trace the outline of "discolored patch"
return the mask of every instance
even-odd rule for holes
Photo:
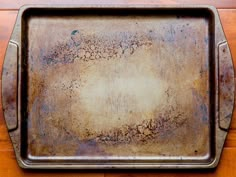
[[[130,124],[121,126],[123,127],[118,127],[109,131],[101,132],[103,133],[99,134],[95,140],[100,143],[103,143],[110,146],[125,144],[132,144],[139,143],[143,144],[153,142],[151,143],[156,143],[161,139],[161,135],[166,134],[170,131],[173,133],[174,132],[185,123],[186,123],[187,119],[186,114],[183,112],[178,112],[178,110],[177,109],[170,106],[170,109],[157,115],[155,115],[155,117],[156,118],[143,120],[140,124]]]
[[[197,154],[198,158],[205,158],[209,151],[209,129],[208,125],[209,89],[208,54],[209,50],[204,39],[209,33],[204,20],[200,18],[193,21],[187,18],[178,18],[170,16],[166,18],[172,23],[167,25],[165,19],[153,17],[122,17],[114,21],[110,19],[83,17],[67,19],[70,23],[66,26],[58,20],[41,18],[31,19],[29,25],[29,39],[30,37],[28,65],[30,69],[28,73],[28,83],[35,85],[28,88],[28,142],[29,146],[28,150],[32,157],[58,156],[62,155],[91,158],[96,156],[107,158],[117,156],[139,157],[148,155],[163,156],[177,156],[190,157]],[[47,31],[49,25],[51,30]]]
[[[131,55],[142,46],[148,46],[152,45],[152,38],[145,34],[135,34],[128,32],[122,32],[111,34],[107,34],[99,36],[92,35],[86,36],[77,30],[73,30],[71,33],[71,39],[68,41],[59,43],[48,52],[50,53],[42,58],[48,65],[60,63],[72,63],[76,60],[81,60],[85,61],[103,59],[101,60],[117,59],[127,57]]]

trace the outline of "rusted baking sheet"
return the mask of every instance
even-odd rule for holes
[[[4,114],[19,165],[24,168],[77,168],[81,169],[96,168],[212,168],[217,166],[231,120],[234,101],[234,73],[230,51],[222,29],[217,11],[214,7],[206,6],[84,6],[77,7],[66,6],[25,6],[20,9],[13,33],[6,54],[2,76],[2,93]]]

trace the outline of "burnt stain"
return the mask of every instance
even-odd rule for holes
[[[96,142],[109,145],[113,145],[128,144],[135,143],[144,144],[150,142],[157,142],[161,139],[159,138],[164,136],[164,134],[169,134],[169,132],[173,132],[175,131],[186,123],[187,119],[187,118],[184,113],[180,112],[178,112],[175,107],[174,109],[172,106],[172,108],[165,112],[157,115],[155,118],[151,119],[144,120],[139,124],[132,124],[130,125],[126,124],[118,128],[110,130],[110,131],[101,132],[95,139]]]
[[[101,36],[97,35],[84,35],[79,32],[79,30],[75,30],[71,32],[71,40],[64,42],[59,43],[48,52],[48,54],[43,56],[43,60],[49,65],[54,65],[60,63],[65,64],[72,63],[76,60],[88,61],[91,60],[97,60],[101,59],[106,60],[124,58],[131,55],[139,48],[143,46],[152,46],[152,40],[150,36],[146,34],[135,34],[127,32],[121,32],[112,36],[104,35]]]

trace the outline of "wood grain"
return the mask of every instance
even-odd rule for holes
[[[89,0],[91,1],[83,0],[66,0],[68,1],[62,0],[24,0],[18,1],[10,0],[8,1],[4,0],[0,0],[0,9],[15,9],[15,10],[19,9],[22,5],[27,4],[73,4],[77,5],[86,4],[100,4],[98,5],[105,4],[152,4],[161,5],[178,4],[182,5],[183,4],[187,4],[191,5],[198,4],[210,5],[214,6],[218,8],[235,8],[236,4],[235,0],[223,0],[225,1],[219,0],[170,0],[157,0],[159,1],[153,0],[112,0],[114,1],[106,0]]]
[[[117,176],[122,177],[155,176],[165,177],[169,176],[174,177],[182,176],[180,177],[194,176],[192,177],[208,176],[223,176],[232,177],[236,176],[236,131],[236,109],[233,114],[233,118],[227,139],[225,143],[225,147],[223,151],[221,160],[219,165],[216,170],[210,171],[175,171],[171,173],[167,171],[163,171],[159,172],[152,170],[150,174],[149,171],[143,171],[139,173],[134,173],[134,171],[125,172],[121,173],[112,173],[105,171],[100,171],[100,173],[92,173],[76,171],[59,171],[59,172],[55,170],[51,171],[38,171],[40,170],[33,171],[23,170],[18,167],[12,147],[7,131],[5,122],[3,118],[2,110],[2,106],[0,103],[0,177],[31,176],[38,176],[42,177],[53,176],[71,177],[76,176],[96,176],[100,176],[113,177]],[[3,62],[6,48],[9,39],[14,25],[17,14],[17,10],[2,10],[0,14],[0,72],[1,72]],[[219,12],[221,20],[231,51],[234,63],[234,66],[236,66],[236,28],[235,24],[236,18],[236,9],[220,9]],[[18,9],[21,4],[26,2],[33,3],[30,1],[23,1],[16,3],[12,1],[6,1],[0,0],[0,9],[10,8],[13,9]],[[219,7],[236,7],[236,1],[235,2],[227,0],[229,1],[205,1],[217,4],[218,2]],[[183,0],[181,1],[170,1],[171,4],[178,2],[186,2]],[[49,3],[56,2],[52,0],[47,2]],[[39,1],[42,3],[47,1]],[[128,1],[126,2],[130,3],[133,1]],[[63,2],[62,0],[57,2]],[[198,1],[192,1],[193,3]]]

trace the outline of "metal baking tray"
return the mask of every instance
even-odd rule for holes
[[[19,165],[23,168],[58,168],[75,169],[108,168],[212,168],[217,166],[230,123],[234,104],[234,71],[230,51],[216,9],[210,6],[168,6],[106,5],[82,6],[78,7],[65,5],[57,6],[34,5],[21,7],[6,53],[2,76],[2,100],[5,119]]]

